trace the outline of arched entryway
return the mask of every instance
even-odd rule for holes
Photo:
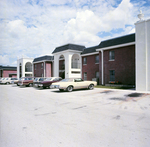
[[[19,78],[23,77],[22,76],[22,64],[20,62],[19,67]]]
[[[62,54],[59,58],[59,77],[62,77],[64,80],[65,76],[65,58]]]
[[[74,54],[72,57],[71,66],[71,68],[76,69],[80,69],[81,64],[80,63],[80,58],[78,54]]]
[[[25,72],[32,72],[32,63],[28,62],[25,64]]]

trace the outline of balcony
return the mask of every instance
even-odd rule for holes
[[[81,63],[73,62],[72,61],[71,68],[76,69],[80,69],[81,67]]]

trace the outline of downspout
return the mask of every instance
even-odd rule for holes
[[[44,78],[45,76],[45,60],[44,62]]]
[[[102,80],[102,85],[104,85],[104,77],[103,64],[103,50],[101,48],[101,60],[102,64],[101,62],[102,68],[101,66],[102,78],[101,76]]]
[[[32,77],[34,77],[34,63],[32,61]]]
[[[148,91],[148,54],[147,41],[147,24],[145,20],[145,42],[146,56],[146,91]]]

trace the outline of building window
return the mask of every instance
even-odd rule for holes
[[[87,63],[87,58],[85,56],[83,59],[83,64],[86,65]]]
[[[99,72],[96,72],[95,75],[98,80],[99,77]]]
[[[115,52],[113,51],[109,51],[109,59],[110,61],[114,61],[115,59]]]
[[[36,64],[34,66],[36,71]]]
[[[115,81],[115,71],[114,70],[110,70],[110,81]]]
[[[97,63],[98,65],[99,61],[99,55],[96,55],[95,58],[95,63]]]
[[[80,74],[80,71],[71,71],[71,73],[76,74]]]
[[[87,72],[84,72],[84,81],[88,80],[87,79]]]
[[[41,69],[43,69],[43,63],[41,63]]]

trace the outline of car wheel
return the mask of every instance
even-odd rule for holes
[[[63,92],[64,90],[63,89],[59,89],[59,91]]]
[[[90,84],[88,88],[89,89],[91,90],[94,89],[94,85],[92,84]]]
[[[29,87],[32,87],[34,85],[31,83],[30,82]]]
[[[9,85],[9,82],[6,82],[7,85]]]
[[[73,86],[68,86],[67,89],[68,93],[69,92],[73,91]]]

